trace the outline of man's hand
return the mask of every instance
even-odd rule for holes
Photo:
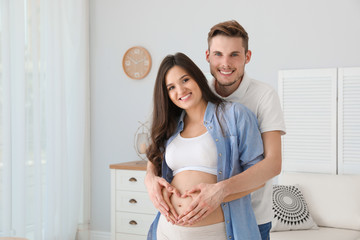
[[[145,183],[148,193],[153,204],[160,212],[160,213],[166,217],[168,221],[173,221],[175,220],[170,218],[170,208],[163,196],[163,192],[167,192],[168,199],[167,200],[169,204],[171,204],[170,203],[169,199],[172,194],[175,194],[180,197],[181,195],[178,190],[171,185],[163,178],[156,176],[152,174],[147,174],[145,179]],[[175,219],[178,217],[174,215]]]
[[[224,192],[222,188],[218,183],[212,184],[201,183],[195,186],[189,190],[184,193],[181,197],[186,197],[190,196],[194,198],[192,202],[184,213],[180,215],[177,224],[181,225],[185,225],[189,224],[191,225],[205,218],[217,208],[218,208],[223,201],[224,197]]]

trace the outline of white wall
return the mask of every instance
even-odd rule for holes
[[[277,72],[281,69],[340,67],[360,66],[360,0],[304,0],[298,1],[276,0],[259,0],[255,1],[235,0],[186,0],[180,1],[158,0],[90,0],[91,4],[90,20],[91,24],[91,82],[92,180],[92,217],[91,226],[92,230],[110,232],[110,177],[109,164],[137,160],[133,145],[134,134],[138,126],[138,121],[144,121],[150,116],[153,85],[159,63],[166,54],[182,51],[192,58],[204,71],[208,71],[208,64],[205,59],[207,33],[211,26],[221,21],[234,19],[244,26],[250,36],[249,47],[253,53],[251,62],[247,66],[247,72],[253,77],[263,81],[277,88]],[[126,50],[135,45],[142,45],[152,53],[153,66],[149,75],[144,80],[130,80],[124,73],[122,67],[122,57]]]

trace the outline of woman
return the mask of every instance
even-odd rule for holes
[[[148,239],[217,239],[246,239],[251,240],[260,239],[258,227],[252,209],[249,195],[238,199],[239,196],[227,194],[223,191],[221,185],[229,179],[263,159],[263,151],[261,138],[258,128],[256,117],[244,105],[225,102],[212,93],[202,72],[187,56],[181,53],[165,57],[160,66],[154,88],[154,101],[153,120],[151,132],[151,144],[147,151],[147,157],[157,168],[157,172],[161,175],[186,197],[180,197],[174,194],[170,198],[169,202],[175,215],[181,215],[197,194],[185,194],[187,190],[198,184],[216,184],[222,204],[217,207],[214,211],[201,221],[191,225],[182,226],[169,224],[164,216],[158,214],[148,234]]]

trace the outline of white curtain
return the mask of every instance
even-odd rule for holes
[[[89,220],[89,155],[90,137],[89,108],[89,0],[0,0],[0,236],[13,236],[26,237],[33,240],[71,240],[76,238],[77,231],[87,225]]]

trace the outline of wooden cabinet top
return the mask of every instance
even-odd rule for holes
[[[140,160],[142,161],[137,161],[127,162],[116,164],[112,164],[110,165],[110,169],[116,169],[133,170],[139,170],[146,171],[147,161]]]

